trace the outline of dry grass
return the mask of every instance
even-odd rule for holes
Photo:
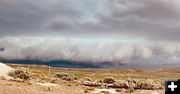
[[[16,71],[14,71],[9,72],[8,76],[9,75],[16,79],[16,78],[25,79],[25,80],[30,79],[31,75],[31,71],[30,73],[26,68],[22,67],[18,67],[14,70]]]
[[[92,87],[90,88],[85,89],[89,91],[94,91],[96,89]]]
[[[95,90],[95,88],[91,87],[90,88],[86,88],[84,91],[84,93],[88,93]]]
[[[135,90],[131,85],[127,90],[127,93],[133,93]]]
[[[56,83],[57,79],[54,79],[49,82],[51,83]]]
[[[89,93],[89,91],[88,90],[84,90],[84,93]]]
[[[26,80],[26,82],[28,85],[32,85],[32,82],[28,80]]]
[[[101,91],[101,93],[106,94],[110,94],[110,92],[108,91]]]
[[[118,92],[122,92],[122,90],[121,89],[117,89],[114,91]]]
[[[51,68],[51,75],[48,75],[48,67],[30,66],[30,71],[32,72],[32,76],[33,78],[29,80],[22,80],[18,82],[24,81],[24,83],[19,83],[12,81],[7,82],[10,83],[16,83],[19,85],[18,86],[17,90],[23,92],[23,90],[25,90],[30,92],[32,92],[28,90],[31,89],[33,93],[30,94],[41,92],[37,94],[57,94],[60,92],[66,92],[62,94],[71,94],[73,91],[73,94],[81,94],[95,92],[97,88],[103,88],[104,90],[104,87],[91,87],[84,86],[81,82],[84,78],[94,82],[101,79],[101,81],[97,81],[103,83],[103,79],[107,78],[111,78],[115,79],[115,83],[112,79],[104,82],[111,83],[116,84],[116,82],[120,81],[124,81],[129,79],[132,80],[132,79],[137,80],[141,82],[146,82],[147,80],[145,79],[151,80],[155,83],[163,83],[165,79],[170,78],[180,78],[180,70],[176,70],[176,72],[166,71],[170,69],[163,69],[163,71],[158,71],[158,69],[84,69],[64,68]],[[116,88],[115,91],[120,93],[124,93],[126,92],[130,93],[134,92],[137,94],[137,90],[134,91],[134,88],[127,87],[126,89]],[[59,85],[60,86],[54,87],[45,87],[35,84],[40,82],[43,83],[55,83]],[[57,73],[63,73],[69,75],[64,78],[65,77],[55,77],[53,76]],[[69,79],[70,76],[73,80],[75,76],[78,80],[68,81],[62,79]],[[103,91],[99,93],[102,94],[110,94],[110,92],[108,91]],[[12,88],[17,87],[16,84],[13,84],[13,86],[9,85],[11,87],[7,87],[9,88],[14,87]],[[20,65],[13,65],[13,68],[16,68]],[[10,90],[14,91],[14,88]],[[9,93],[7,94],[11,94],[13,93]],[[26,65],[27,66],[22,66],[24,67],[28,66]],[[80,91],[81,93],[78,92]]]
[[[48,87],[48,91],[52,90],[50,89],[52,88]]]
[[[104,79],[108,77],[112,77],[117,80],[121,80],[134,79],[145,83],[146,79],[150,79],[154,81],[156,83],[164,83],[165,79],[173,79],[180,78],[180,69],[178,68],[166,68],[162,69],[154,68],[145,69],[141,68],[137,69],[122,69],[124,68],[118,69],[83,69],[65,68],[51,68],[51,72],[52,76],[57,73],[65,73],[70,77],[75,77],[79,79],[88,78],[89,78],[93,81],[100,79]],[[33,65],[32,67],[30,64],[30,70],[33,74],[34,77],[39,77],[43,75],[48,75],[48,68],[47,66],[43,66],[41,67]],[[16,68],[20,65],[10,65],[11,67]],[[27,65],[22,65],[22,66],[27,68]],[[54,83],[54,81],[51,82]]]

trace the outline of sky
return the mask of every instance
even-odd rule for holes
[[[176,67],[180,66],[180,28],[180,0],[0,0],[0,59],[7,60],[37,60],[46,62],[53,61],[59,61],[63,60],[68,61],[81,62],[85,64],[99,65],[103,67],[118,67],[127,66],[136,67],[140,66],[151,67]]]

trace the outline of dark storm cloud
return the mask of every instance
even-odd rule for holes
[[[53,20],[46,24],[46,26],[44,26],[44,30],[46,30],[50,31],[48,30],[52,31],[56,31],[61,32],[59,31],[73,30],[74,29],[75,30],[73,23],[70,23],[72,22],[66,19],[56,19],[54,20]]]
[[[41,29],[45,27],[42,27],[51,20],[57,17],[62,18],[76,18],[77,16],[80,17],[80,12],[75,9],[77,8],[72,8],[75,6],[71,6],[71,4],[65,1],[58,1],[54,0],[54,1],[49,0],[45,2],[42,0],[37,0],[39,1],[34,0],[28,1],[30,0],[14,0],[16,1],[10,0],[0,0],[0,34],[2,35],[6,35],[13,34],[19,32],[19,34],[24,33],[33,32],[37,32],[41,31]],[[54,30],[53,28],[64,29],[66,29],[65,28],[61,20],[58,20],[61,22],[52,22],[56,25],[52,25],[52,30]],[[61,27],[57,27],[58,24]]]
[[[75,1],[71,0],[51,0],[45,1],[41,0],[35,1],[37,0],[15,0],[17,1],[9,0],[0,0],[0,31],[1,35],[6,34],[10,34],[16,32],[21,32],[21,33],[47,31],[66,32],[68,31],[73,33],[73,32],[85,34],[90,31],[93,34],[103,33],[104,34],[108,34],[112,33],[112,37],[115,35],[119,35],[123,34],[136,37],[142,37],[146,39],[153,39],[171,41],[179,41],[180,29],[180,23],[178,22],[180,19],[180,4],[178,0],[134,0],[87,0],[83,1],[79,0]],[[41,32],[46,33],[48,32]]]
[[[38,8],[33,2],[20,0],[13,1],[11,0],[1,0],[0,3],[0,32],[3,33],[11,33],[19,31],[24,32],[36,30],[40,27],[42,22],[46,17],[45,13]]]
[[[174,62],[176,63],[180,61],[180,45],[176,42],[180,40],[180,21],[180,1],[176,0],[45,0],[0,0],[0,51],[0,58],[3,59],[11,60],[15,59],[20,60],[28,59],[33,60],[49,61],[58,60],[65,60],[85,62],[87,61],[95,64],[103,62],[107,62],[111,63],[110,65],[134,64],[138,62],[170,62]],[[1,48],[5,49],[2,52]],[[140,39],[143,42],[139,42]]]
[[[108,1],[109,5],[104,8],[109,8],[110,10],[108,15],[104,15],[103,13],[97,14],[98,23],[94,22],[95,23],[90,22],[82,23],[83,27],[84,28],[91,31],[95,30],[100,31],[104,31],[108,33],[115,32],[116,32],[116,34],[126,33],[127,34],[136,36],[143,37],[147,39],[154,39],[170,41],[178,41],[180,40],[179,36],[180,34],[179,29],[180,31],[180,22],[179,24],[180,16],[180,9],[179,7],[180,3],[176,0],[148,0],[110,0]]]

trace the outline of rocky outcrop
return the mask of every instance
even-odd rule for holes
[[[0,63],[0,79],[7,80],[14,79],[8,75],[10,71],[14,71],[14,69],[3,63]]]
[[[105,78],[102,82],[101,80],[99,81],[100,80],[92,81],[85,80],[81,83],[83,83],[83,85],[97,87],[102,86],[100,87],[111,88],[121,88],[130,89],[128,90],[133,91],[135,89],[139,89],[154,90],[163,89],[163,86],[161,84],[157,84],[150,80],[147,80],[142,82],[134,80],[129,80],[119,81],[115,81],[112,77],[111,79],[109,78]]]
[[[102,85],[101,84],[96,82],[90,81],[83,81],[82,84],[86,86],[98,87]]]

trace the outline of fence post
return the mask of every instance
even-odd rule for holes
[[[50,65],[49,68],[48,75],[50,75]]]
[[[29,64],[28,67],[28,71],[30,71],[29,68]]]

